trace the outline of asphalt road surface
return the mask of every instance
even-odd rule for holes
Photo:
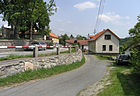
[[[86,55],[87,60],[86,64],[85,64],[81,67],[75,70],[58,75],[50,77],[46,79],[37,81],[37,82],[32,83],[28,83],[17,87],[6,89],[0,91],[0,96],[76,96],[79,92],[81,90],[86,88],[90,85],[96,82],[102,78],[103,77],[106,70],[106,66],[109,64],[106,62],[97,60],[97,59],[92,56],[88,55],[87,57]]]
[[[33,54],[33,51],[10,51],[6,52],[0,52],[0,57],[5,57],[11,55],[28,55]],[[43,54],[52,53],[56,52],[56,48],[52,49],[47,49],[44,51],[39,51],[39,54]],[[68,50],[68,48],[60,48],[60,51],[64,51]]]

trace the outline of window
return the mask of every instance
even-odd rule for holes
[[[106,51],[106,45],[103,45],[102,47],[102,51]]]
[[[109,45],[109,51],[113,51],[113,46],[111,45]]]
[[[111,40],[111,35],[105,35],[105,40]]]

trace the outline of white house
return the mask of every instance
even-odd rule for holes
[[[91,36],[90,35],[90,40],[88,42],[88,48],[89,52],[100,54],[110,54],[115,55],[119,54],[119,44],[120,38],[109,29],[105,29],[107,30],[103,30],[102,32],[95,34],[97,35]]]

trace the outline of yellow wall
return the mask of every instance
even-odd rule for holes
[[[59,43],[59,39],[57,38],[53,38],[52,36],[52,39],[53,43]]]

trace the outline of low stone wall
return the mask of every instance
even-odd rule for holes
[[[34,58],[25,58],[16,60],[12,60],[2,61],[0,63],[0,78],[15,74],[17,73],[24,72],[27,70],[31,69],[32,70],[36,70],[42,68],[50,68],[55,66],[72,64],[74,62],[81,61],[82,59],[82,54],[81,50],[78,50],[78,51],[74,53],[64,54],[53,56],[42,57]],[[7,65],[6,63],[7,61]]]

